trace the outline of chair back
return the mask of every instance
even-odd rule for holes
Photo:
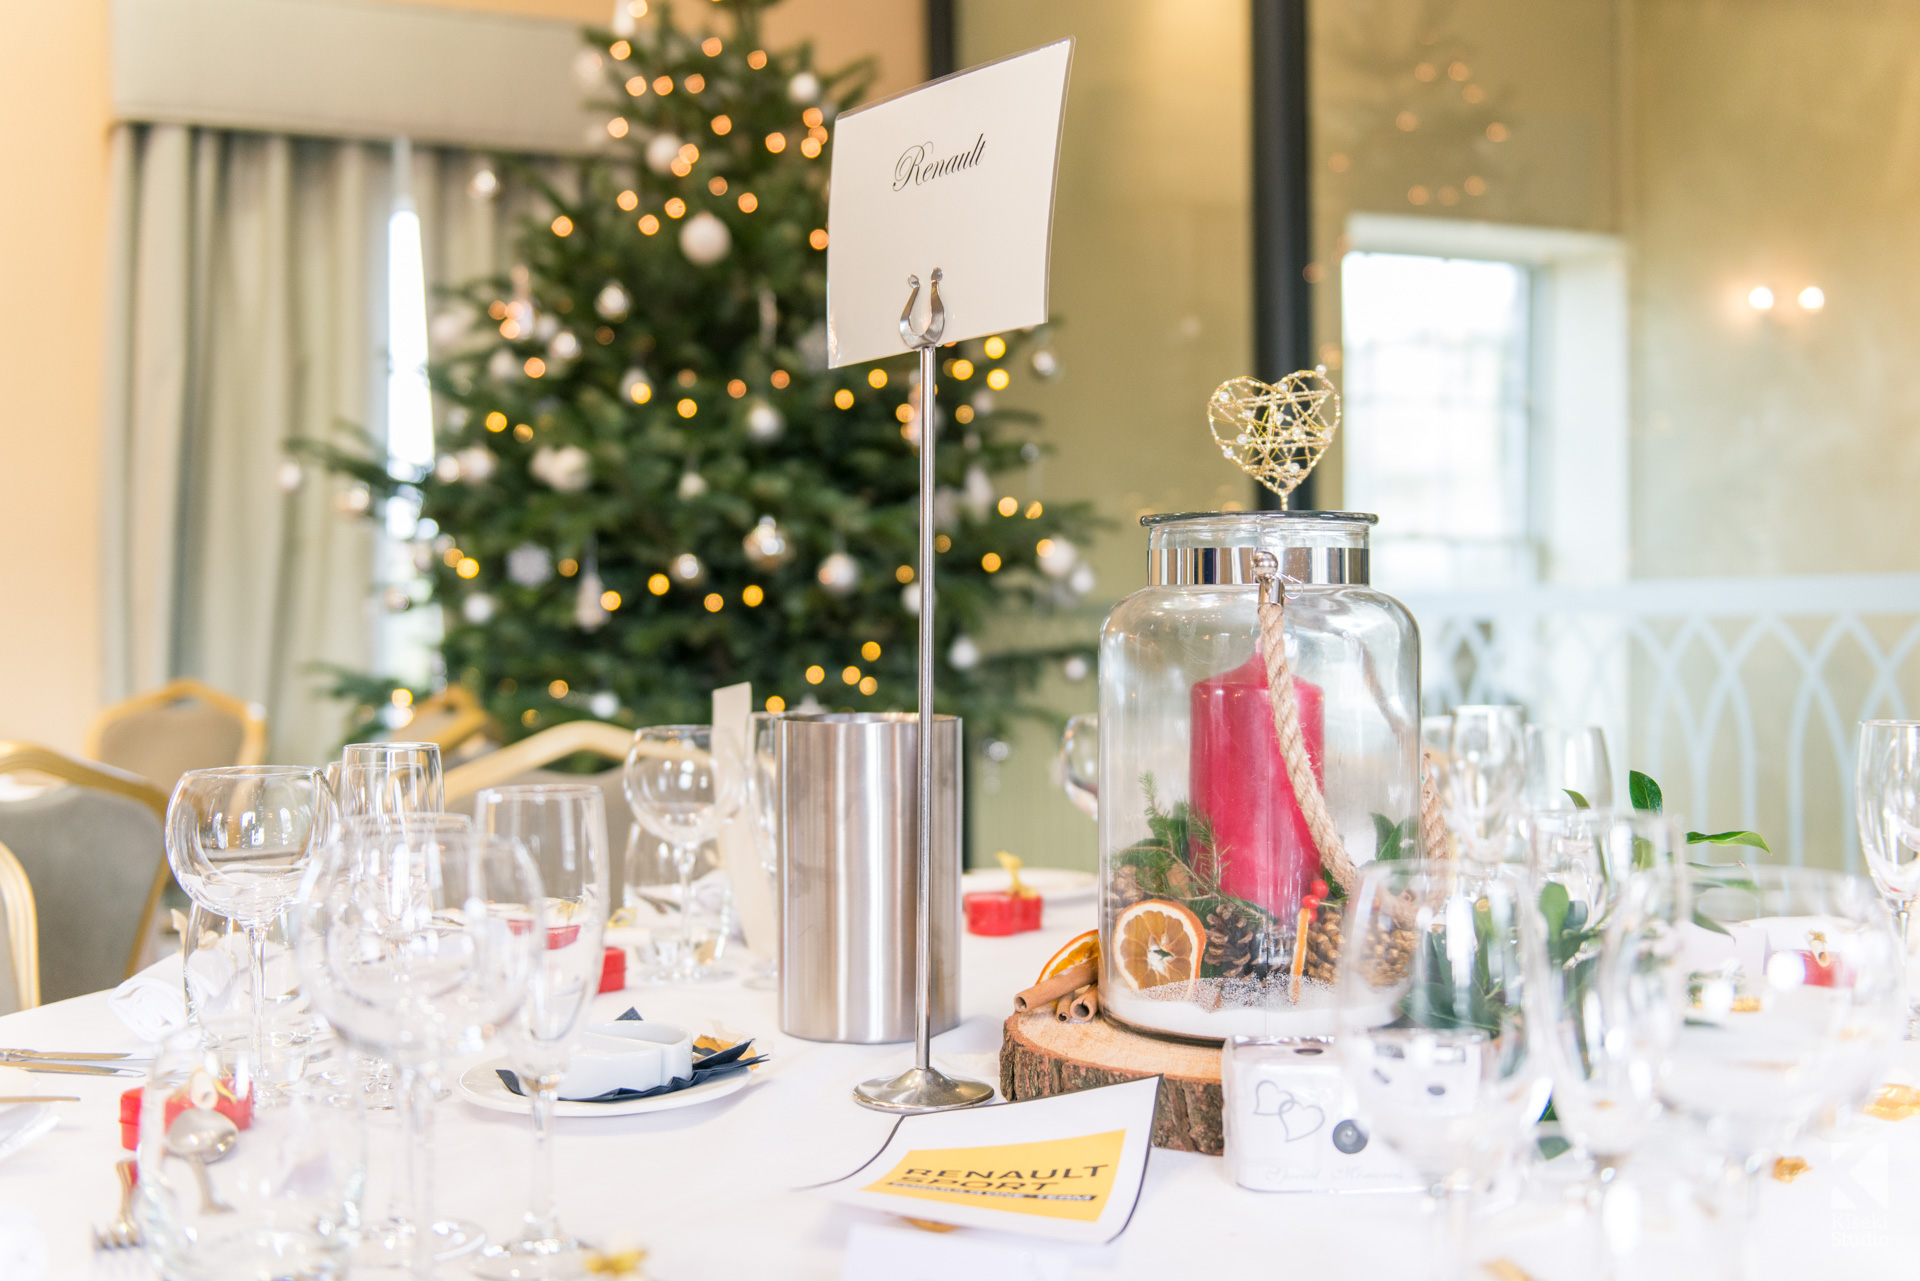
[[[447,809],[472,814],[476,794],[487,788],[507,785],[567,783],[597,785],[604,792],[610,856],[618,878],[634,821],[623,789],[624,758],[634,736],[631,730],[603,722],[577,721],[556,726],[447,771],[444,780]],[[591,774],[564,773],[544,767],[584,751],[614,762],[610,768]]]
[[[61,784],[0,803],[0,843],[8,847],[30,884],[37,923],[36,961],[41,999],[55,1001],[114,986],[140,966],[153,945],[160,900],[171,879],[164,856],[165,796],[144,780],[121,771],[29,745],[0,742],[0,776],[42,775]]]
[[[95,720],[89,732],[88,755],[95,760],[144,777],[165,795],[188,769],[262,764],[266,753],[267,727],[263,709],[191,679],[183,678],[106,708]]]
[[[494,722],[469,689],[451,683],[444,689],[413,704],[411,717],[391,735],[409,741],[434,743],[440,747],[444,757],[455,754],[491,728]]]
[[[37,945],[37,923],[32,889],[24,870],[5,845],[0,845],[0,1014],[16,1012],[39,1005],[39,975]]]

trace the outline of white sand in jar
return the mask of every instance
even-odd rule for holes
[[[1199,980],[1190,997],[1184,983],[1137,991],[1117,975],[1100,985],[1101,1007],[1133,1027],[1188,1037],[1222,1040],[1229,1036],[1331,1036],[1335,1030],[1335,1001],[1332,987],[1302,977],[1298,1002],[1291,999],[1292,978],[1282,976],[1264,980],[1248,978]]]

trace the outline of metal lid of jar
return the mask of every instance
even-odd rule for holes
[[[1370,581],[1369,555],[1364,535],[1379,518],[1369,513],[1272,511],[1156,514],[1141,517],[1141,523],[1158,534],[1172,525],[1187,523],[1227,527],[1204,545],[1149,547],[1148,584],[1154,586],[1254,585],[1258,578],[1253,556],[1264,549],[1278,557],[1282,574],[1288,581],[1309,585],[1367,585]],[[1304,545],[1285,546],[1286,536],[1272,537],[1283,530],[1305,536]],[[1341,524],[1358,540],[1358,545],[1339,545]]]

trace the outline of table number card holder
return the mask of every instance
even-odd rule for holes
[[[828,279],[828,365],[838,367],[892,355],[898,341],[918,354],[919,540],[918,588],[917,879],[915,909],[915,1067],[896,1077],[863,1081],[853,1092],[860,1105],[895,1113],[934,1112],[975,1105],[993,1097],[991,1084],[946,1076],[930,1065],[934,976],[933,920],[935,753],[934,749],[936,356],[939,345],[1045,322],[1054,186],[1072,41],[1063,40],[957,73],[887,100],[845,112],[836,120],[830,189]],[[903,276],[910,289],[895,332],[888,320]],[[925,327],[914,324],[927,268]]]

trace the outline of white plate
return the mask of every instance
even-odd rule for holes
[[[698,1105],[731,1095],[751,1083],[752,1073],[751,1069],[668,1094],[616,1103],[595,1103],[561,1100],[556,1103],[554,1114],[558,1117],[578,1117],[583,1118],[636,1115]],[[509,1059],[501,1058],[469,1068],[458,1080],[458,1091],[467,1101],[492,1110],[528,1115],[531,1107],[529,1100],[508,1090],[497,1075],[498,1070],[512,1068]]]
[[[1020,874],[1022,883],[1039,892],[1044,899],[1062,903],[1081,900],[1090,900],[1096,891],[1097,880],[1094,874],[1082,871],[1046,868],[1023,868]],[[1006,870],[995,868],[965,872],[962,877],[962,893],[1006,890],[1011,882]]]

